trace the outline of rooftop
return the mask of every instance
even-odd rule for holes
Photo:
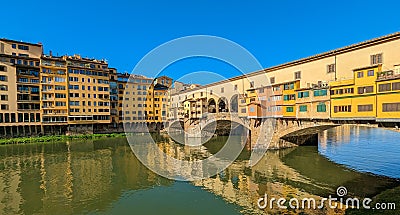
[[[41,47],[43,46],[42,43],[38,42],[40,43],[32,43],[20,41],[14,40],[3,38],[1,38],[0,41],[8,42],[13,43],[15,43],[29,45]]]

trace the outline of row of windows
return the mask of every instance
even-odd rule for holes
[[[332,95],[336,95],[349,94],[353,94],[354,92],[354,88],[345,88],[343,89],[331,90],[330,94]]]
[[[368,78],[369,77],[374,76],[375,73],[374,70],[368,70],[367,73]],[[361,71],[357,72],[357,78],[363,78],[364,76],[364,71]]]
[[[0,113],[0,123],[6,123],[25,122],[39,122],[40,120],[40,113],[35,113],[37,114],[31,113],[17,113],[19,114],[13,113]]]
[[[84,70],[72,69],[68,69],[68,72],[71,74],[81,74],[88,75],[97,76],[101,76],[108,77],[109,76],[108,73],[102,72],[93,71],[89,70]]]
[[[43,68],[42,71],[42,73],[53,74],[65,75],[65,71],[63,70],[59,70],[55,71],[50,69]]]
[[[374,91],[374,87],[372,86],[368,86],[366,87],[358,87],[358,94],[373,93]]]
[[[343,112],[351,112],[351,105],[345,105],[341,106],[334,106],[334,113]]]
[[[326,112],[326,104],[324,103],[319,103],[317,106],[317,112]],[[299,107],[299,111],[302,112],[307,112],[307,105],[300,105]]]
[[[14,64],[25,65],[34,66],[38,66],[36,67],[40,66],[40,65],[39,61],[30,61],[18,59],[17,60],[13,59],[10,59],[10,63]]]
[[[393,91],[400,90],[400,82],[396,82],[398,83],[394,83],[380,84],[378,86],[378,91],[381,92]]]
[[[367,104],[369,105],[358,105],[358,112],[369,112],[373,111],[373,105],[371,104]]]
[[[23,45],[19,44],[18,47],[18,49],[23,50],[29,50],[29,46],[25,45]],[[17,44],[12,44],[12,48],[15,49],[17,48]]]
[[[295,99],[295,94],[290,94],[292,95],[284,95],[284,101],[296,100]]]
[[[93,102],[93,106],[108,106],[111,104],[108,102]],[[69,104],[71,106],[80,106],[80,101],[70,101]],[[88,101],[87,104],[88,106],[92,106],[92,102],[90,101]],[[82,101],[82,106],[86,106],[86,101]]]
[[[93,112],[96,112],[106,113],[110,111],[109,109],[93,109]],[[74,113],[80,113],[81,111],[80,109],[76,108],[73,108],[69,109],[69,112]],[[86,112],[86,111],[87,110],[87,112],[91,112],[92,112],[92,109],[83,109],[82,108],[82,112]]]
[[[109,87],[99,87],[95,88],[97,87],[95,86],[94,85],[92,89],[91,86],[87,86],[87,90],[89,90],[93,89],[93,91],[96,91],[97,88],[98,91],[109,91]],[[69,89],[78,90],[79,90],[79,85],[69,85]],[[86,88],[83,84],[81,87],[82,90],[86,90]]]
[[[383,103],[382,106],[382,111],[385,112],[400,112],[400,103]]]
[[[109,81],[107,80],[102,79],[98,79],[97,82],[97,83],[102,84],[109,84]],[[79,78],[77,77],[70,77],[67,79],[71,82],[78,82],[79,80]],[[91,79],[93,83],[96,83],[96,79],[93,79],[87,78],[87,83],[91,83]],[[84,83],[85,83],[85,78],[81,78],[81,82]]]

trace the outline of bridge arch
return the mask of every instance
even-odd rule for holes
[[[218,112],[228,112],[229,108],[228,108],[229,106],[228,101],[225,97],[221,97],[220,99],[219,97],[218,104]]]
[[[217,109],[215,100],[212,98],[208,100],[208,112],[211,113],[216,113],[216,111]]]

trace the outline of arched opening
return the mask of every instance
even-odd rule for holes
[[[210,99],[208,103],[208,112],[211,113],[216,113],[216,103],[214,99]]]
[[[230,106],[230,111],[236,113],[238,113],[238,95],[236,95],[238,94],[234,95],[231,97]]]
[[[228,108],[227,99],[224,97],[223,97],[219,99],[218,104],[218,112],[228,112]]]

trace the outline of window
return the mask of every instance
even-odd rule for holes
[[[224,87],[221,88],[221,93],[224,93]]]
[[[373,111],[373,105],[371,104],[367,105],[358,105],[358,112],[368,112]]]
[[[357,73],[357,78],[363,78],[364,76],[364,72],[362,71],[358,72]]]
[[[284,101],[296,100],[295,99],[295,94],[290,94],[292,95],[284,95]]]
[[[0,91],[8,91],[8,86],[6,85],[0,85]]]
[[[0,76],[0,81],[7,81],[7,76],[1,75]]]
[[[62,102],[56,101],[56,106],[66,106],[66,102]]]
[[[319,103],[317,106],[317,112],[326,112],[326,107],[325,103]]]
[[[383,103],[382,106],[382,111],[385,112],[399,112],[400,110],[400,103]]]
[[[234,86],[234,90],[235,92],[238,88],[237,84],[235,84]]]
[[[4,66],[1,66],[0,64],[0,71],[6,72],[7,70],[8,69]]]
[[[326,96],[327,94],[327,89],[323,89],[321,90],[314,90],[314,97],[322,96]]]
[[[250,88],[254,88],[254,81],[251,81],[250,84]]]
[[[305,98],[309,97],[309,91],[306,91],[302,92],[298,92],[298,98]]]
[[[12,44],[12,48],[15,49],[16,49],[16,44]]]
[[[274,84],[275,82],[275,77],[271,77],[270,80],[270,84]]]
[[[370,76],[374,76],[374,70],[368,70],[368,71],[367,75]]]
[[[294,73],[294,76],[295,80],[301,79],[301,71],[298,71]]]
[[[301,105],[299,108],[300,112],[307,112],[307,105]]]
[[[18,49],[23,50],[29,50],[29,46],[23,45],[18,45]]]
[[[392,83],[392,89],[393,91],[398,90],[400,90],[400,82],[396,82],[398,83]]]
[[[358,94],[371,93],[373,93],[374,89],[374,87],[372,86],[369,86],[365,87],[358,87]]]
[[[0,95],[0,100],[3,101],[8,101],[8,95]]]
[[[294,110],[294,108],[292,107],[286,107],[286,112],[293,112]]]
[[[328,65],[327,66],[327,73],[332,73],[336,72],[336,68],[335,64],[330,64]]]
[[[246,108],[242,108],[241,111],[241,113],[246,113]]]
[[[370,56],[371,64],[371,65],[380,64],[383,62],[382,55],[382,53],[373,55]]]
[[[391,91],[391,84],[389,83],[387,84],[379,84],[379,88],[378,91],[381,92]]]
[[[343,106],[334,106],[334,111],[335,113],[340,112],[351,112],[351,105],[345,105]]]

